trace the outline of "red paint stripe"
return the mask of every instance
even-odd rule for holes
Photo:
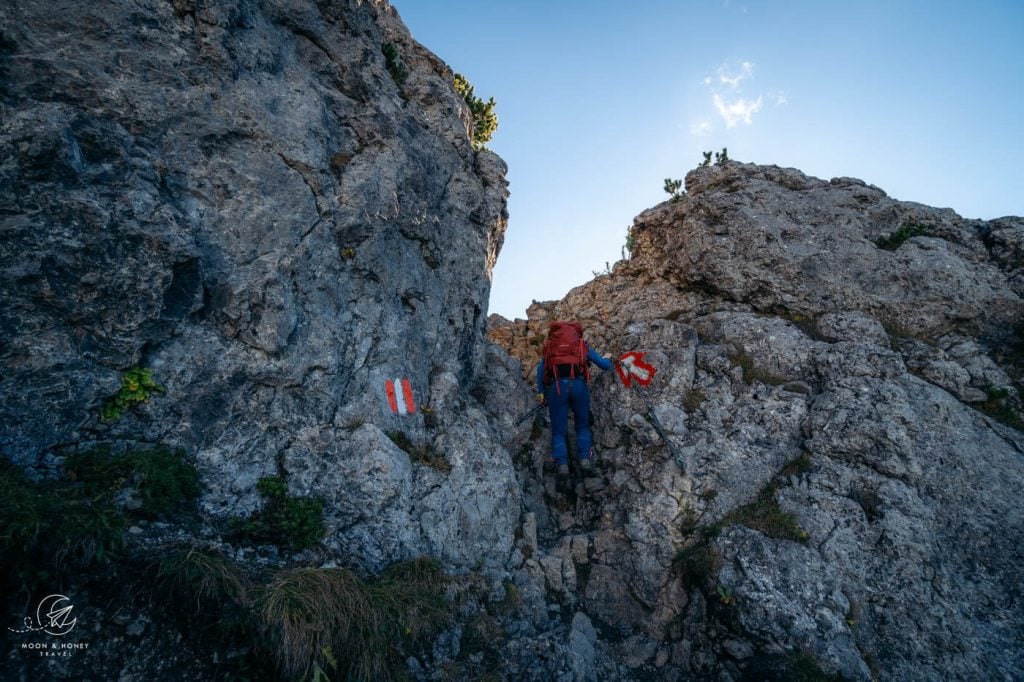
[[[398,405],[395,393],[395,389],[394,382],[389,378],[385,383],[386,390],[389,406],[392,412],[396,414],[398,413]]]
[[[415,414],[416,408],[411,385],[408,379],[402,379],[401,383],[406,407],[409,414]]]

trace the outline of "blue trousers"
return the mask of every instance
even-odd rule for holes
[[[557,380],[558,386],[553,382],[545,388],[545,397],[548,404],[551,423],[552,457],[558,465],[567,464],[568,456],[567,438],[568,428],[568,414],[571,407],[573,413],[576,435],[577,450],[581,459],[590,458],[592,437],[589,424],[590,393],[587,383],[583,378],[563,378]]]

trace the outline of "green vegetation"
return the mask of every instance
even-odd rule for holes
[[[393,80],[400,88],[405,82],[408,76],[408,71],[399,56],[397,48],[393,43],[388,42],[383,44],[381,49],[385,59],[387,69]]]
[[[113,454],[106,448],[96,448],[86,452],[69,456],[63,464],[67,477],[78,484],[82,493],[91,499],[111,499],[122,490],[128,490],[136,506],[135,510],[140,516],[155,518],[189,510],[201,492],[198,470],[184,459],[184,450],[172,451],[165,448],[158,448],[148,451],[135,451]]]
[[[476,150],[483,149],[485,144],[490,140],[498,126],[498,117],[494,110],[496,105],[492,97],[486,103],[474,95],[474,87],[463,75],[455,73],[454,80],[456,91],[461,95],[469,107],[472,118],[472,133],[471,138],[473,146]]]
[[[703,160],[701,164],[699,164],[703,167],[711,166],[712,156],[712,151],[705,151],[707,152],[702,152],[703,156]]]
[[[451,465],[443,453],[435,450],[431,444],[417,445],[410,440],[402,431],[390,431],[386,434],[398,447],[407,453],[412,461],[432,467],[446,473],[451,471]]]
[[[625,243],[621,250],[621,255],[624,260],[632,257],[636,243],[633,225],[632,227],[631,225],[627,230]]]
[[[30,481],[20,470],[0,459],[0,556],[4,557],[0,578],[25,586],[46,578],[53,572],[84,568],[107,562],[124,547],[124,532],[131,517],[153,518],[190,510],[201,489],[195,468],[183,460],[183,452],[159,448],[151,451],[133,451],[112,455],[105,449],[96,449],[66,458],[64,476],[59,480]]]
[[[674,202],[678,201],[682,196],[683,192],[682,188],[683,182],[681,179],[674,179],[666,178],[664,182],[664,191],[671,196],[671,201]]]
[[[164,388],[153,380],[152,370],[135,367],[127,371],[122,377],[121,386],[118,393],[106,400],[101,408],[100,416],[102,421],[109,422],[116,421],[126,409],[130,409],[140,404],[148,402],[153,392],[164,392]]]
[[[767,385],[776,386],[786,383],[785,379],[772,374],[756,367],[751,357],[738,344],[734,344],[735,353],[731,359],[735,366],[739,366],[742,370],[743,381],[748,384],[752,384],[756,380]]]
[[[792,514],[784,511],[780,508],[776,499],[776,493],[781,486],[780,482],[791,476],[807,471],[810,467],[810,456],[805,453],[786,467],[760,491],[757,499],[753,502],[733,510],[720,522],[723,526],[733,524],[740,524],[758,531],[771,538],[792,540],[805,543],[809,540],[809,534],[800,528]]]
[[[816,659],[808,651],[797,651],[785,655],[777,654],[759,654],[750,659],[742,673],[741,682],[841,682],[844,678],[837,674],[831,674],[824,672]]]
[[[705,534],[697,543],[681,550],[675,557],[674,565],[679,573],[684,585],[691,588],[695,587],[703,590],[710,586],[711,581],[721,567],[722,558],[710,543],[714,536],[713,534]],[[713,530],[718,531],[717,527]]]
[[[729,606],[735,603],[735,596],[733,593],[732,589],[722,585],[719,585],[717,589],[717,593],[719,601],[722,605]]]
[[[705,392],[700,389],[692,388],[687,394],[683,402],[683,406],[687,413],[692,413],[698,409],[707,399]]]
[[[1012,399],[1009,389],[1002,387],[989,386],[986,390],[987,400],[976,405],[977,408],[997,421],[1017,430],[1024,431],[1024,423],[1012,404]]]
[[[875,242],[879,248],[890,251],[894,251],[906,241],[912,237],[929,235],[933,228],[927,225],[913,224],[905,224],[892,233],[886,236],[879,237]]]
[[[257,489],[265,501],[264,506],[247,519],[234,517],[229,520],[229,524],[239,537],[250,542],[274,544],[292,551],[301,551],[314,545],[326,532],[323,520],[323,501],[317,497],[294,497],[288,494],[285,482],[277,476],[263,477],[257,482]]]
[[[341,674],[339,679],[395,680],[403,668],[402,661],[409,648],[423,645],[451,619],[450,608],[444,596],[446,578],[435,561],[421,559],[393,566],[371,581],[364,581],[347,569],[298,568],[280,572],[260,591],[258,613],[260,631],[265,635],[267,646],[283,677],[290,679],[304,679],[316,669],[336,668]]]
[[[726,147],[723,147],[721,152],[715,152],[715,164],[724,164],[730,160],[728,156],[727,149]]]
[[[424,647],[451,618],[452,605],[444,598],[448,580],[435,561],[421,559],[395,564],[369,581],[344,568],[289,568],[261,578],[214,550],[188,545],[168,549],[156,564],[155,594],[177,618],[184,634],[198,642],[215,641],[221,649],[229,645],[246,648],[256,644],[244,661],[236,662],[247,671],[273,668],[283,680],[399,680],[406,655]]]

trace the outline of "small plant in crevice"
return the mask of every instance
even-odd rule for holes
[[[400,431],[389,431],[385,434],[401,449],[407,453],[412,461],[429,466],[445,473],[450,472],[452,467],[443,452],[439,452],[429,443],[422,445],[417,445],[404,433]]]
[[[691,388],[687,393],[683,401],[683,406],[687,413],[694,413],[707,399],[706,393],[703,390],[695,388]]]
[[[264,499],[264,506],[248,518],[233,517],[229,519],[229,526],[240,539],[255,543],[270,543],[294,551],[301,551],[312,546],[323,537],[326,531],[323,519],[323,501],[318,497],[303,496],[297,497],[288,494],[286,484],[280,477],[270,476],[259,479],[256,488]]]
[[[884,250],[894,251],[905,242],[909,239],[916,236],[927,236],[934,230],[933,226],[909,223],[903,225],[898,229],[888,235],[882,236],[875,240],[875,245]]]
[[[723,146],[721,152],[715,152],[715,161],[716,165],[726,163],[730,160],[728,156],[727,148]]]
[[[457,72],[454,76],[455,89],[463,98],[470,110],[472,122],[471,139],[474,149],[481,150],[492,137],[498,126],[498,118],[495,110],[496,104],[493,97],[486,102],[474,95],[474,87],[469,80]]]
[[[741,368],[744,383],[751,384],[756,381],[772,386],[777,386],[787,383],[785,379],[770,373],[757,367],[752,359],[743,349],[739,344],[734,344],[734,353],[730,359],[734,365]]]
[[[106,399],[101,408],[100,417],[103,422],[113,422],[120,418],[123,412],[136,406],[148,402],[153,393],[165,391],[164,387],[155,382],[152,370],[137,367],[127,370],[122,377],[120,389],[116,394]]]
[[[1017,430],[1024,431],[1024,422],[1014,408],[1012,401],[1012,395],[1009,389],[1005,387],[988,386],[985,390],[987,399],[975,405],[977,409],[1003,424]]]
[[[388,71],[394,81],[399,87],[403,86],[408,76],[408,72],[399,55],[397,47],[392,43],[389,42],[382,45],[381,50],[385,58],[385,64]]]
[[[717,589],[717,593],[719,601],[722,605],[729,606],[733,605],[735,602],[735,598],[732,589],[723,585],[719,585]]]
[[[809,534],[799,526],[793,515],[781,509],[776,499],[776,494],[785,479],[807,471],[811,465],[809,453],[805,453],[785,467],[760,491],[756,500],[733,510],[720,521],[721,525],[739,524],[760,532],[766,536],[777,539],[787,539],[806,544],[809,539]]]
[[[702,167],[706,167],[711,165],[712,159],[712,151],[707,151],[702,152],[703,158],[703,162],[699,165]]]
[[[866,517],[869,523],[877,520],[883,517],[882,506],[882,501],[877,492],[868,488],[860,486],[855,486],[850,488],[847,497],[855,502],[860,506]]]

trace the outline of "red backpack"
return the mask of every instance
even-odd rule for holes
[[[580,322],[569,322],[557,321],[552,323],[542,352],[544,371],[544,385],[550,384],[557,374],[557,366],[562,365],[570,366],[569,375],[572,379],[581,374],[589,381],[589,373],[587,363],[587,347],[582,337],[583,331]]]

